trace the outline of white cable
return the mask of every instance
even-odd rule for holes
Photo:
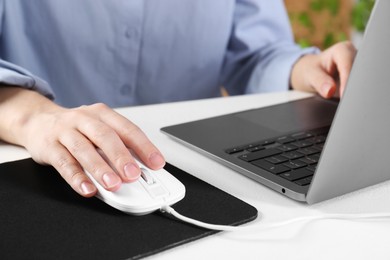
[[[242,227],[222,225],[218,225],[206,223],[196,220],[187,217],[182,215],[169,206],[167,205],[161,208],[160,210],[169,214],[180,220],[196,226],[197,226],[212,230],[225,231],[246,231],[263,230],[283,227],[294,223],[301,222],[307,222],[311,221],[324,219],[345,220],[353,220],[357,221],[372,220],[381,220],[390,219],[390,213],[372,213],[350,214],[329,214],[314,216],[310,216],[300,217],[285,221],[271,224],[254,227]]]
[[[234,231],[241,227],[230,226],[224,225],[218,225],[206,223],[196,220],[187,217],[182,215],[174,210],[172,207],[168,206],[163,206],[161,209],[162,212],[164,212],[168,213],[172,215],[178,219],[193,225],[201,227],[212,230],[225,231]]]

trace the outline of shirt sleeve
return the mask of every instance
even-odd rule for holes
[[[6,85],[12,85],[25,88],[27,89],[34,90],[51,99],[54,99],[54,93],[47,82],[40,78],[34,75],[27,70],[15,64],[9,62],[3,59],[0,59],[0,87]],[[2,24],[4,13],[4,0],[0,0],[0,37],[4,37],[1,28],[2,28]]]
[[[52,90],[47,82],[40,78],[32,74],[28,71],[16,65],[0,59],[0,86],[8,85],[12,85],[32,90],[36,91],[49,98],[54,100],[54,95]]]
[[[290,75],[293,64],[303,55],[320,51],[316,48],[311,48],[301,49],[294,41],[291,28],[284,4],[284,0],[239,0],[236,4],[232,28],[231,37],[228,45],[223,68],[222,73],[221,83],[231,95],[237,94],[266,92],[288,90],[290,86]]]

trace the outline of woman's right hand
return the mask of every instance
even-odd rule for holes
[[[34,160],[39,163],[52,165],[76,192],[83,196],[88,197],[95,195],[97,189],[85,174],[84,169],[90,173],[105,189],[112,191],[118,190],[122,182],[131,182],[137,180],[140,175],[140,170],[129,150],[132,150],[150,169],[161,169],[165,164],[165,160],[160,152],[137,126],[104,104],[97,104],[69,109],[61,107],[36,92],[15,87],[1,87],[0,92],[0,114],[10,115],[0,126],[0,137],[5,141],[24,146],[29,152]],[[97,148],[103,151],[115,169],[111,168],[98,152]]]

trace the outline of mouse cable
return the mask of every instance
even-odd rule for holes
[[[364,221],[371,220],[383,220],[390,219],[390,213],[370,213],[348,214],[329,214],[314,216],[297,217],[289,220],[260,226],[252,227],[244,227],[224,225],[219,225],[206,223],[193,219],[187,217],[182,215],[169,206],[165,204],[160,210],[161,212],[170,214],[176,218],[184,222],[200,227],[207,229],[221,231],[244,231],[265,230],[269,229],[278,228],[292,224],[300,222],[307,222],[317,220],[331,219],[338,220]]]

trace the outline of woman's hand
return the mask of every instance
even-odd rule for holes
[[[70,109],[63,108],[35,92],[14,87],[0,89],[0,111],[13,110],[14,119],[8,121],[8,129],[13,134],[5,133],[4,126],[0,126],[0,137],[6,141],[24,146],[29,152],[34,160],[42,164],[49,164],[53,166],[76,192],[86,197],[92,197],[97,190],[84,172],[84,168],[107,190],[115,191],[120,187],[122,182],[131,182],[137,180],[140,175],[140,170],[128,148],[132,150],[147,166],[153,169],[158,169],[164,166],[165,160],[159,151],[136,125],[103,104],[97,104]],[[95,148],[101,149],[116,169],[111,168]],[[3,98],[5,92],[8,99]]]
[[[293,67],[291,77],[291,85],[293,89],[307,91],[315,91],[325,98],[330,98],[334,96],[342,96],[349,76],[356,53],[356,49],[351,42],[343,42],[336,44],[319,54],[315,55],[306,55],[300,58]]]

